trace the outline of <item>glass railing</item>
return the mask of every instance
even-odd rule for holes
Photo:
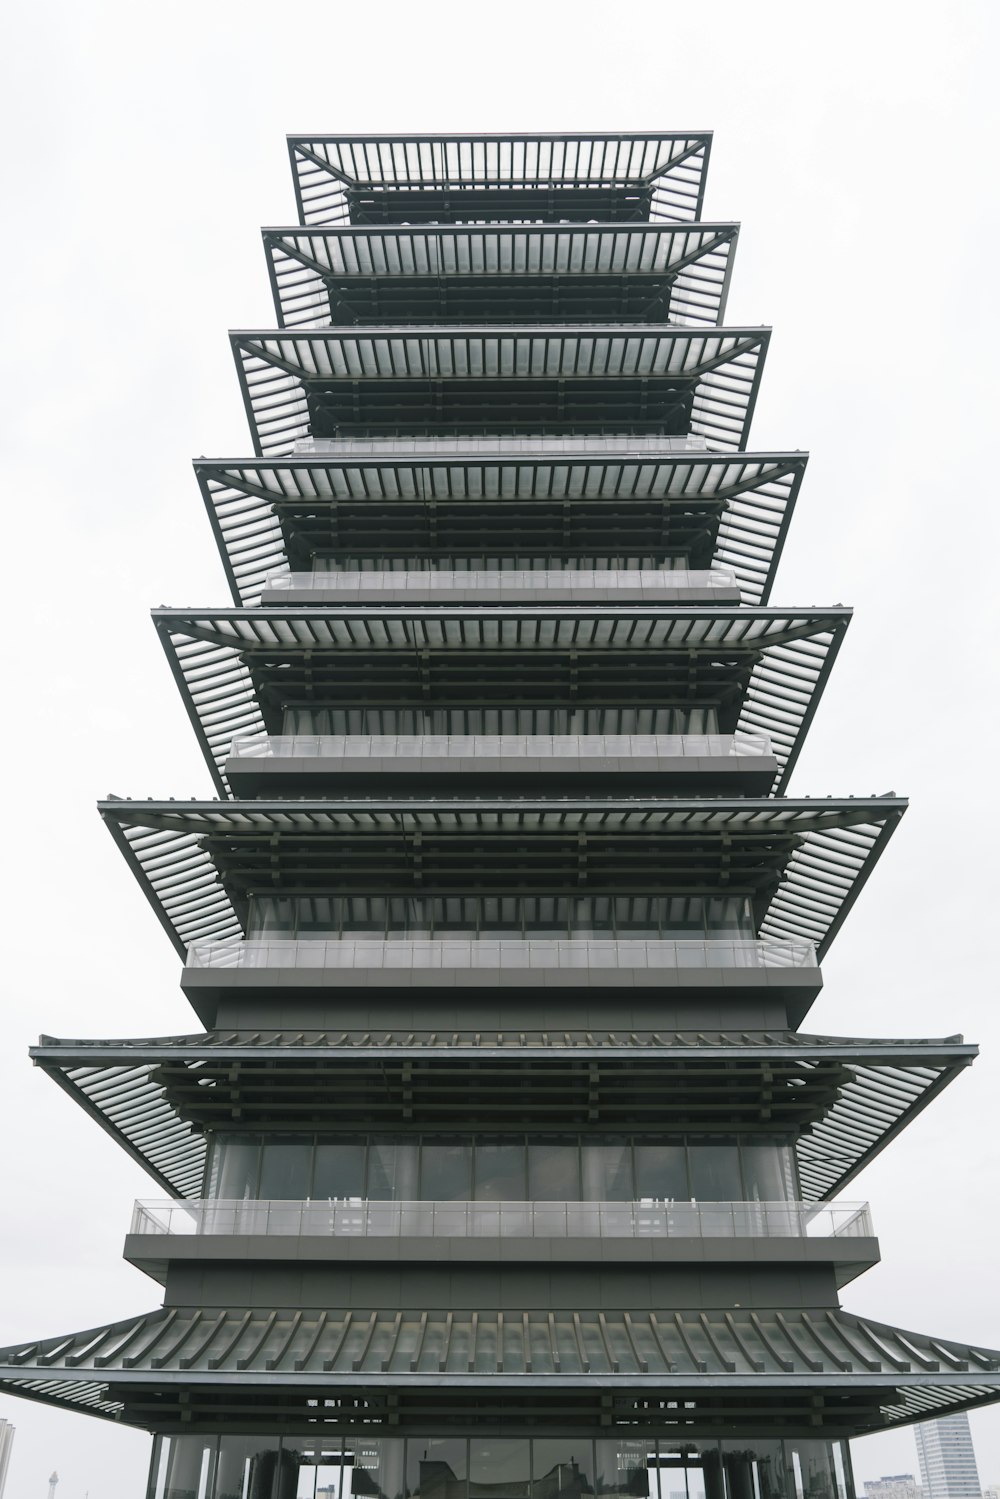
[[[199,1200],[136,1201],[130,1231],[140,1235],[180,1235],[469,1238],[732,1238],[871,1237],[873,1230],[868,1203],[732,1202],[642,1200],[627,1202],[558,1202],[380,1201],[360,1199],[303,1200]]]
[[[516,437],[508,435],[439,437],[320,438],[308,437],[295,440],[294,452],[300,454],[333,455],[347,454],[376,456],[397,455],[429,456],[452,453],[494,455],[525,453],[590,453],[707,452],[706,438],[699,436],[640,436],[621,435],[559,436],[545,435]]]
[[[509,969],[649,969],[653,970],[815,968],[817,961],[814,943],[793,939],[689,938],[610,938],[526,937],[499,934],[486,938],[458,933],[440,937],[383,938],[378,936],[229,938],[201,941],[188,947],[187,966],[195,969],[220,968],[408,969],[412,968]]]
[[[525,592],[597,599],[600,594],[635,594],[648,600],[698,591],[734,592],[739,587],[733,570],[721,567],[699,570],[668,568],[629,568],[470,570],[429,569],[320,572],[275,572],[268,575],[263,586],[265,593],[306,593],[349,599],[369,594],[412,592],[421,598],[459,592],[474,601],[482,596],[497,597]]]
[[[231,759],[302,759],[361,760],[382,770],[377,761],[426,758],[436,760],[501,759],[512,762],[507,769],[531,771],[540,768],[530,762],[541,760],[593,760],[609,762],[596,768],[634,773],[637,760],[665,761],[773,756],[772,744],[766,735],[688,734],[574,734],[545,735],[431,734],[420,735],[390,734],[353,735],[309,734],[239,736],[231,742]]]

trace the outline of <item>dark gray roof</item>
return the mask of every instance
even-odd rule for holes
[[[351,664],[350,652],[378,650],[416,672],[424,661],[450,658],[455,651],[495,652],[501,666],[513,649],[529,651],[536,645],[550,658],[555,652],[656,652],[682,658],[686,672],[699,660],[711,671],[718,662],[732,660],[750,675],[735,732],[768,735],[779,769],[772,791],[782,790],[794,766],[851,617],[850,609],[779,610],[621,606],[511,606],[496,608],[469,605],[322,606],[203,611],[159,609],[152,615],[217,789],[228,795],[224,767],[233,738],[280,731],[280,725],[265,722],[253,666],[309,660],[311,670],[324,655]]]
[[[1000,1352],[919,1335],[830,1309],[684,1312],[643,1309],[569,1312],[440,1310],[432,1308],[268,1309],[173,1307],[65,1337],[52,1338],[0,1350],[0,1390],[114,1419],[146,1424],[127,1409],[131,1396],[157,1389],[159,1420],[167,1420],[182,1391],[194,1400],[224,1387],[229,1407],[264,1387],[291,1400],[360,1393],[466,1390],[470,1395],[518,1390],[543,1398],[562,1389],[582,1393],[595,1386],[614,1396],[620,1419],[626,1419],[618,1400],[655,1396],[693,1401],[695,1408],[720,1392],[749,1394],[765,1409],[799,1399],[869,1397],[852,1415],[855,1435],[1000,1400]]]
[[[313,383],[460,380],[474,389],[479,380],[521,381],[566,379],[582,387],[591,380],[671,379],[694,387],[689,434],[704,438],[710,451],[729,452],[745,449],[769,337],[767,328],[688,329],[654,324],[519,326],[443,326],[433,325],[319,330],[236,330],[230,336],[256,454],[275,458],[294,452],[296,443],[313,435],[306,389]]]
[[[320,327],[331,323],[331,284],[350,305],[358,284],[376,278],[388,289],[401,279],[433,286],[441,278],[455,278],[455,285],[489,277],[498,308],[503,309],[503,287],[495,285],[498,277],[509,285],[527,277],[557,278],[567,286],[580,279],[588,289],[596,278],[609,285],[620,308],[630,279],[642,278],[657,288],[657,320],[696,325],[719,323],[724,307],[738,226],[732,223],[686,223],[451,225],[439,223],[326,228],[269,227],[262,230],[277,314],[281,327]]]
[[[350,218],[352,190],[373,189],[382,193],[423,190],[437,194],[479,188],[494,191],[498,212],[502,215],[505,190],[524,187],[565,189],[640,186],[650,190],[648,216],[655,220],[688,221],[700,217],[712,132],[659,132],[649,133],[598,133],[486,135],[289,135],[288,146],[299,214],[303,223],[341,223]]]
[[[505,506],[539,498],[591,511],[605,508],[611,517],[623,502],[651,501],[682,507],[717,504],[725,507],[718,524],[715,561],[734,570],[744,604],[765,604],[806,462],[804,453],[750,453],[721,457],[654,449],[602,451],[570,444],[556,453],[523,443],[516,450],[457,449],[447,454],[422,451],[357,454],[341,460],[302,456],[270,461],[201,459],[194,464],[236,604],[257,605],[265,578],[289,570],[281,517],[310,504],[319,515],[345,502],[380,506],[430,501],[495,505],[501,521]]]
[[[178,1105],[178,1078],[185,1072],[192,1083],[231,1080],[234,1068],[241,1072],[239,1085],[252,1093],[252,1073],[262,1065],[321,1071],[332,1078],[339,1069],[355,1074],[366,1059],[385,1078],[430,1052],[436,1061],[497,1062],[516,1088],[522,1066],[530,1069],[535,1082],[539,1060],[584,1061],[597,1067],[592,1086],[613,1088],[637,1069],[658,1063],[673,1067],[740,1064],[749,1071],[766,1064],[777,1078],[771,1086],[808,1089],[812,1079],[825,1093],[824,1104],[796,1145],[803,1200],[823,1201],[837,1193],[976,1056],[976,1048],[955,1037],[943,1040],[881,1041],[809,1036],[794,1032],[622,1033],[398,1033],[216,1030],[207,1034],[162,1039],[75,1041],[43,1037],[32,1058],[101,1124],[172,1196],[197,1197],[201,1194],[206,1150],[205,1137]],[[497,1065],[489,1083],[495,1093],[501,1068]]]
[[[516,873],[526,889],[541,846],[546,849],[546,879],[567,878],[580,894],[615,875],[601,860],[654,858],[661,873],[671,849],[691,854],[683,875],[690,886],[693,869],[708,887],[724,881],[733,890],[744,879],[762,894],[758,936],[814,941],[822,958],[906,808],[905,800],[889,796],[866,799],[608,799],[408,800],[400,799],[195,802],[108,800],[98,807],[166,931],[182,955],[193,941],[242,935],[241,894],[256,881],[272,889],[283,849],[294,855],[305,839],[318,857],[310,859],[310,888],[326,889],[349,877],[359,894],[358,875],[349,868],[351,850],[366,849],[366,880],[410,881],[417,833],[425,891],[435,889],[437,849],[444,851],[447,879],[497,888]],[[241,859],[240,893],[230,895],[216,845],[219,839]],[[473,864],[456,874],[467,852]]]

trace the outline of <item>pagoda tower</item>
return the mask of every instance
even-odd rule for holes
[[[753,452],[748,435],[769,333],[724,322],[738,226],[701,218],[709,135],[291,138],[299,223],[263,231],[278,326],[231,335],[255,454],[194,465],[234,598],[231,607],[155,610],[154,622],[216,787],[212,800],[107,800],[100,812],[180,957],[197,1033],[121,1041],[42,1038],[33,1059],[149,1172],[161,1196],[136,1205],[124,1255],[162,1288],[149,1315],[0,1351],[0,1389],[151,1431],[151,1499],[854,1499],[848,1439],[1000,1399],[1000,1353],[881,1325],[841,1309],[842,1288],[879,1259],[867,1204],[843,1200],[852,1179],[976,1054],[961,1038],[909,1040],[821,1037],[800,1029],[821,986],[821,962],[904,811],[901,799],[790,797],[786,786],[850,619],[847,609],[771,605],[772,580],[807,462],[802,452]]]

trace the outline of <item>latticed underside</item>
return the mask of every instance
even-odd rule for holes
[[[431,318],[438,321],[592,320],[603,316],[618,323],[639,320],[701,325],[721,322],[728,289],[731,255],[739,231],[735,224],[700,224],[689,226],[630,225],[626,227],[584,225],[456,226],[308,229],[298,227],[265,229],[264,240],[278,320],[283,328],[316,328],[329,325]]]
[[[692,887],[723,893],[748,892],[755,902],[758,936],[812,940],[823,956],[906,807],[904,802],[888,797],[872,800],[631,800],[391,801],[103,802],[99,808],[166,930],[182,955],[191,942],[243,933],[247,892],[305,890],[358,893],[517,891],[689,892]]]
[[[732,733],[767,734],[779,767],[774,790],[786,784],[851,616],[848,610],[784,611],[659,608],[482,607],[313,608],[295,610],[155,611],[154,619],[216,786],[227,794],[224,766],[234,737],[281,733],[283,702],[315,700],[357,701],[425,704],[462,699],[472,681],[479,700],[503,702],[538,696],[538,663],[545,662],[544,702],[640,703],[728,701]]]
[[[243,1126],[269,1116],[279,1123],[349,1127],[437,1124],[475,1111],[483,1130],[510,1128],[523,1109],[524,1085],[546,1087],[546,1127],[657,1130],[687,1110],[701,1128],[804,1127],[795,1147],[803,1201],[825,1201],[840,1190],[974,1058],[976,1049],[954,1038],[943,1041],[863,1041],[801,1035],[797,1032],[695,1033],[422,1034],[219,1030],[200,1035],[149,1040],[78,1042],[44,1038],[31,1055],[173,1196],[200,1197],[207,1151],[203,1125],[238,1118]],[[656,1094],[671,1101],[666,1113],[649,1106]]]
[[[288,136],[288,146],[299,216],[303,224],[396,221],[418,222],[421,217],[466,221],[559,218],[689,221],[700,217],[711,139],[711,132],[659,133],[648,135],[618,134],[386,136]]]
[[[428,1420],[444,1428],[489,1413],[532,1423],[555,1419],[565,1425],[712,1433],[803,1429],[810,1435],[857,1435],[988,1403],[1000,1397],[1000,1352],[907,1332],[830,1308],[685,1312],[643,1307],[602,1311],[441,1311],[434,1308],[171,1308],[68,1336],[0,1350],[0,1389],[153,1429],[185,1420],[184,1430],[239,1428],[241,1421],[308,1421],[310,1430],[392,1426],[397,1430]]]
[[[440,327],[433,325],[341,330],[237,331],[230,335],[256,454],[268,457],[288,456],[304,438],[389,438],[404,435],[521,435],[610,433],[701,438],[709,451],[729,452],[745,448],[769,336],[767,328],[731,328],[709,331],[637,324],[615,326]]]
[[[744,604],[765,604],[806,463],[805,454],[741,454],[725,459],[666,451],[531,450],[519,443],[517,451],[456,451],[446,455],[425,450],[321,461],[303,456],[274,462],[197,461],[196,470],[236,604],[256,605],[266,578],[310,565],[313,550],[361,550],[371,542],[367,528],[382,525],[381,547],[400,557],[471,548],[467,532],[475,530],[478,547],[500,553],[554,550],[598,558],[695,547],[707,532],[710,546],[697,565],[721,565],[734,570]]]

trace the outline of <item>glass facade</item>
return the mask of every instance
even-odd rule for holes
[[[756,930],[748,897],[729,897],[617,895],[562,896],[558,895],[373,895],[337,896],[319,893],[294,896],[255,895],[251,897],[247,938],[286,937],[300,939],[365,933],[379,937],[463,935],[560,936],[657,937],[672,939],[713,937],[755,940]]]
[[[315,558],[313,571],[318,576],[341,573],[372,572],[451,571],[460,572],[561,571],[600,571],[627,570],[686,571],[690,565],[684,557],[667,557],[653,553],[631,554],[575,555],[554,552],[549,554],[443,553],[432,556],[415,554],[396,556],[345,554]]]
[[[443,705],[425,708],[415,707],[287,705],[281,731],[286,735],[352,735],[365,734],[408,735],[493,735],[682,734],[706,735],[719,733],[719,714],[716,705],[688,707],[589,705],[525,705]]]
[[[684,1443],[639,1437],[590,1439],[579,1434],[564,1437],[462,1436],[321,1439],[295,1436],[157,1437],[146,1499],[584,1499],[585,1495],[603,1499],[855,1499],[847,1444],[814,1440],[706,1440]]]
[[[239,1134],[222,1132],[211,1135],[205,1195],[219,1200],[349,1198],[412,1201],[637,1201],[642,1199],[715,1202],[796,1201],[799,1197],[792,1138],[773,1135],[678,1135],[667,1138],[595,1136],[465,1135],[352,1136]]]

